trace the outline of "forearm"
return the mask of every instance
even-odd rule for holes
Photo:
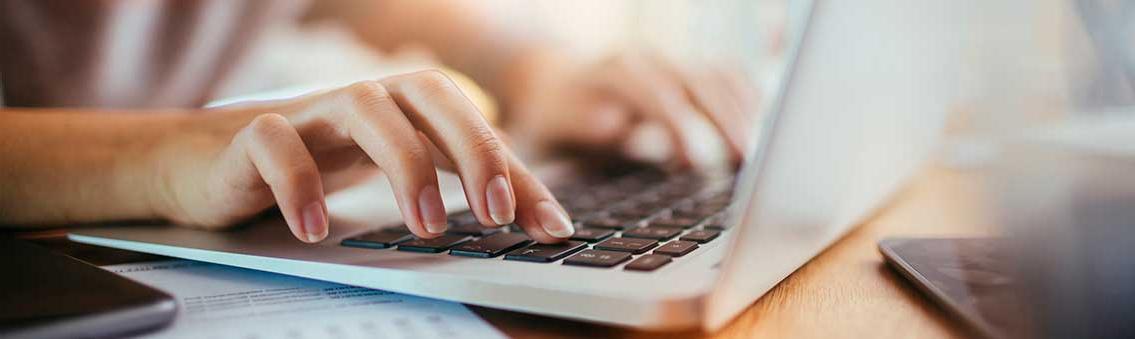
[[[155,181],[154,168],[154,149],[163,137],[171,133],[187,115],[182,113],[140,114],[117,112],[84,113],[77,110],[57,109],[47,110],[3,109],[0,113],[0,159],[4,159],[0,171],[0,225],[26,227],[117,220],[157,219],[157,212],[152,204]]]

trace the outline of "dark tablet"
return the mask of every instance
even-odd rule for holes
[[[1008,260],[1008,252],[1001,240],[989,238],[929,239],[899,238],[880,241],[879,248],[889,265],[949,313],[970,327],[978,335],[988,338],[1010,338],[1029,337],[1031,316],[1019,292],[1019,284],[1011,273],[1011,264]]]
[[[167,294],[83,262],[24,241],[0,236],[0,292],[0,338],[86,338],[113,337],[142,332],[163,326],[172,320],[177,309],[175,300]]]

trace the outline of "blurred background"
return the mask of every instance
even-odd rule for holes
[[[1043,334],[1052,337],[1105,337],[1134,333],[1135,306],[1135,225],[1135,125],[1135,0],[964,0],[952,2],[966,14],[957,24],[964,64],[940,147],[929,165],[985,178],[972,204],[982,211],[976,222],[997,226],[994,233],[1017,241],[1013,248],[1026,300],[1038,313]],[[548,32],[549,43],[566,46],[574,60],[595,61],[620,50],[651,50],[681,60],[727,64],[756,83],[764,98],[774,98],[791,39],[805,24],[807,1],[780,0],[633,0],[615,1],[593,0],[555,1],[482,0],[477,13],[509,21],[519,29]],[[306,3],[297,1],[288,9],[303,19],[268,26],[208,101],[217,106],[252,99],[284,98],[357,81],[442,66],[431,52],[411,43],[392,50],[378,51],[358,38],[345,24],[305,12]],[[497,104],[473,83],[453,71],[479,106],[491,112]],[[123,0],[124,15],[144,10],[147,0]],[[146,29],[146,20],[127,21],[126,31]],[[866,1],[865,5],[886,6],[888,1]]]
[[[705,1],[669,0],[657,1],[636,0],[616,1],[586,0],[565,2],[547,1],[488,0],[478,2],[486,14],[525,28],[545,32],[554,42],[575,53],[574,58],[596,61],[614,52],[636,49],[648,49],[679,58],[708,60],[726,55],[751,77],[766,84],[776,80],[774,75],[781,65],[785,30],[790,7],[800,16],[801,1],[792,6],[785,0],[759,1],[737,1],[727,0]],[[322,86],[345,83],[437,65],[429,52],[412,44],[393,51],[377,51],[358,39],[350,29],[339,22],[315,19],[295,25],[276,26],[259,42],[245,63],[214,99],[219,99],[296,86]]]

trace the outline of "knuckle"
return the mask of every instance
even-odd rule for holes
[[[310,181],[312,177],[312,173],[305,171],[299,170],[296,168],[292,168],[294,169],[282,171],[276,179],[278,185],[282,185],[293,189],[303,187],[306,183]]]
[[[386,105],[394,101],[389,92],[383,84],[377,81],[361,81],[348,86],[346,90],[347,95],[355,105],[366,110]]]
[[[307,186],[312,183],[314,178],[318,178],[319,174],[317,170],[311,165],[301,163],[292,165],[288,168],[283,168],[277,171],[270,172],[270,177],[266,176],[264,179],[273,190],[283,189],[290,190],[296,190]]]
[[[475,151],[485,153],[498,153],[503,149],[496,137],[488,128],[482,127],[475,127],[470,129],[470,134],[467,136],[470,147]]]
[[[442,71],[435,69],[416,72],[410,75],[408,80],[412,87],[424,94],[437,94],[457,90],[456,84]]]
[[[472,128],[468,137],[468,145],[474,154],[485,156],[492,166],[503,167],[505,163],[504,148],[502,143],[496,137],[490,129],[482,126],[483,127]]]
[[[429,151],[425,147],[418,145],[408,145],[398,152],[395,157],[400,164],[408,169],[415,169],[418,167],[428,164],[432,164],[432,158]]]
[[[254,140],[269,140],[275,137],[287,129],[291,128],[290,122],[286,118],[279,114],[271,113],[262,114],[253,119],[248,125],[246,129],[250,135]]]

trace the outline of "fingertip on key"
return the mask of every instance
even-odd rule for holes
[[[435,234],[443,233],[447,228],[447,216],[440,192],[436,186],[431,185],[422,189],[419,196],[419,210],[421,218],[421,222],[427,232]]]
[[[327,217],[322,202],[318,201],[314,201],[305,206],[302,212],[302,228],[304,235],[304,241],[311,243],[315,243],[324,239],[327,234]]]
[[[486,203],[490,217],[496,225],[506,225],[515,221],[515,207],[508,181],[503,175],[498,175],[489,181],[486,186]]]
[[[569,217],[551,201],[542,201],[536,204],[536,212],[537,220],[543,229],[551,236],[559,238],[568,238],[574,234],[574,228]]]

